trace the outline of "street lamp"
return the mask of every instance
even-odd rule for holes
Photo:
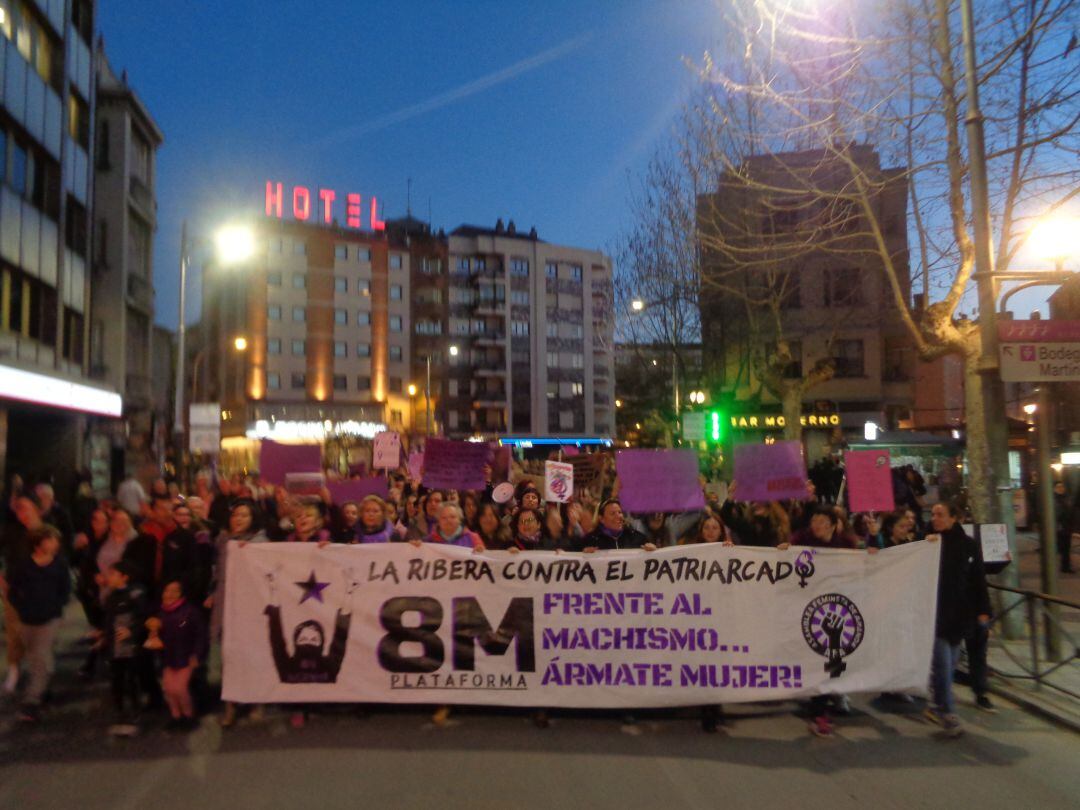
[[[1056,272],[1063,272],[1065,260],[1080,255],[1080,217],[1056,215],[1041,219],[1033,228],[1027,240],[1032,247],[1035,257],[1054,263]]]
[[[449,353],[451,357],[457,357],[459,353],[459,349],[457,345],[451,345],[449,348]]]
[[[174,434],[176,442],[178,473],[183,481],[183,469],[185,425],[186,301],[187,273],[192,250],[204,243],[200,240],[189,238],[186,221],[182,222],[179,270],[179,289],[176,374],[174,400]],[[248,260],[254,254],[254,235],[250,229],[239,225],[229,225],[220,229],[214,236],[215,257],[222,266],[232,266]]]
[[[234,347],[237,352],[244,352],[248,348],[248,344],[247,339],[243,336],[237,336],[234,340]]]
[[[645,306],[645,302],[640,299],[634,299],[631,303],[631,307],[632,311],[636,312],[640,312],[644,310]]]
[[[417,385],[410,383],[407,390],[410,397],[415,397],[417,390]]]

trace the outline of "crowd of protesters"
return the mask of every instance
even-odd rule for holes
[[[8,514],[2,535],[3,597],[7,666],[4,690],[16,698],[18,719],[38,723],[49,698],[57,631],[72,589],[89,626],[87,654],[77,675],[86,682],[106,676],[111,688],[114,736],[134,735],[149,713],[168,714],[169,727],[192,728],[200,711],[211,709],[208,685],[220,675],[209,664],[211,650],[221,643],[227,557],[252,542],[450,544],[478,550],[591,552],[613,549],[653,550],[673,545],[704,544],[880,550],[925,539],[943,543],[928,719],[955,735],[962,731],[951,688],[961,642],[985,644],[990,611],[980,547],[962,529],[959,511],[948,502],[934,505],[927,527],[917,499],[894,513],[849,515],[841,505],[817,498],[814,481],[807,481],[808,501],[742,503],[735,481],[721,500],[709,486],[703,511],[628,515],[619,501],[619,482],[609,458],[593,486],[581,488],[570,503],[544,503],[532,465],[514,464],[515,485],[460,492],[425,489],[403,470],[388,476],[387,497],[369,496],[357,502],[331,503],[330,494],[300,497],[251,477],[199,474],[189,495],[159,479],[146,491],[133,477],[122,482],[115,497],[95,501],[84,486],[70,514],[58,503],[48,482],[25,488],[16,478],[7,499]],[[843,696],[821,696],[809,701],[810,731],[817,736],[831,736],[835,716],[850,710]],[[719,706],[702,710],[702,729],[713,733],[724,720]],[[240,707],[226,702],[218,718],[223,728],[236,724]],[[304,726],[307,707],[290,708],[292,726]],[[979,707],[993,711],[983,684],[975,683]],[[432,720],[444,724],[450,709],[439,706]],[[535,711],[536,725],[547,726],[547,711]],[[264,707],[245,707],[257,719]]]

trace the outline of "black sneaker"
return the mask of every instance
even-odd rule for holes
[[[998,710],[986,695],[978,695],[975,702],[977,707],[984,712],[992,714],[996,714]]]
[[[19,722],[28,723],[38,723],[41,719],[41,711],[39,706],[31,704],[23,704],[16,713],[16,718]]]

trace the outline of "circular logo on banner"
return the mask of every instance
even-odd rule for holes
[[[493,501],[498,504],[503,504],[508,502],[513,498],[514,488],[512,484],[505,482],[494,487],[492,494]]]
[[[814,599],[805,608],[802,619],[802,631],[807,644],[817,653],[826,657],[825,669],[833,678],[837,677],[847,668],[842,659],[853,653],[864,638],[864,620],[856,605],[848,598],[840,594],[825,594]]]

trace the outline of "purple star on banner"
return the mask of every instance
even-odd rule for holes
[[[317,581],[313,570],[312,570],[307,581],[298,581],[294,583],[305,591],[299,604],[302,604],[310,598],[314,598],[321,603],[323,603],[322,591],[328,587],[330,583]]]

